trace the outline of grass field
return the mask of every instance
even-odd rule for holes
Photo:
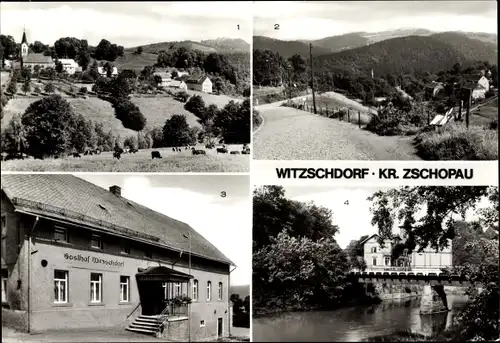
[[[135,154],[123,154],[120,160],[113,159],[112,152],[104,152],[100,155],[86,156],[79,158],[70,157],[59,159],[50,158],[43,160],[31,159],[3,161],[1,165],[1,171],[28,171],[39,172],[46,171],[54,172],[58,171],[87,172],[245,172],[249,172],[250,155],[217,154],[215,149],[205,149],[201,145],[197,149],[203,149],[207,151],[207,156],[197,155],[193,156],[190,150],[184,150],[180,152],[173,152],[171,148],[147,149],[141,150]],[[161,152],[162,159],[151,160],[151,154],[153,150]],[[242,145],[230,145],[227,150],[242,150]]]
[[[185,115],[189,125],[193,127],[201,125],[197,121],[197,117],[188,111],[184,109],[184,103],[177,101],[172,97],[162,96],[160,97],[132,97],[132,102],[138,106],[147,120],[146,129],[150,129],[157,126],[163,126],[166,120],[175,114],[180,114]],[[119,120],[115,118],[113,109],[110,103],[95,97],[90,97],[87,99],[66,97],[66,99],[70,102],[76,114],[81,114],[95,122],[103,124],[105,132],[111,130],[114,135],[126,136],[135,135],[134,131],[124,128]],[[30,104],[42,98],[30,98],[18,97],[9,101],[4,109],[4,116],[1,121],[2,127],[5,127],[15,113],[23,114]],[[206,105],[215,104],[220,108],[224,107],[230,100],[241,101],[224,95],[214,95],[188,91],[191,94],[198,94],[202,95]]]
[[[1,72],[0,73],[0,85],[2,86],[8,82],[9,78],[10,73],[8,72],[3,71]]]
[[[484,106],[480,106],[477,110],[471,112],[470,121],[470,125],[477,126],[489,126],[490,123],[495,120],[498,120],[498,99],[490,102]]]

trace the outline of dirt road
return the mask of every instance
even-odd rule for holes
[[[256,106],[263,119],[261,126],[255,131],[253,141],[254,159],[261,160],[415,160],[419,159],[415,154],[415,150],[411,143],[412,138],[395,136],[389,137],[383,137],[361,129],[355,125],[337,120],[323,117],[289,107],[280,107],[281,102]]]

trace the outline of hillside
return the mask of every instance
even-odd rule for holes
[[[390,39],[403,37],[415,35],[424,36],[430,36],[433,32],[429,30],[425,29],[420,29],[401,29],[384,31],[372,33],[362,32],[358,34],[368,40],[368,44],[371,44]]]
[[[487,61],[493,64],[495,64],[497,60],[497,44],[495,44],[474,39],[468,37],[462,33],[458,32],[445,32],[431,35],[431,37],[451,46],[468,60],[472,60]]]
[[[284,41],[276,39],[266,37],[262,36],[253,36],[253,49],[268,50],[279,53],[282,56],[286,58],[293,56],[294,54],[298,54],[302,56],[308,56],[310,51],[309,44],[305,42],[299,41]],[[314,55],[318,55],[330,53],[332,50],[323,48],[318,47],[314,47],[313,52]]]
[[[224,53],[239,52],[249,52],[250,46],[248,43],[241,39],[219,38],[221,39],[207,40],[200,42],[190,41],[190,40],[175,42],[163,42],[145,45],[142,46],[143,52],[155,54],[159,53],[160,51],[167,50],[174,48],[184,47],[188,49],[201,51],[209,53],[214,52]],[[137,47],[133,47],[125,49],[125,52],[132,52],[136,51]]]
[[[355,48],[365,46],[369,44],[369,40],[358,33],[350,33],[343,35],[328,37],[321,39],[312,41],[313,47],[314,49],[318,48],[327,49],[331,52],[336,52]]]
[[[491,46],[484,43],[472,40],[462,35],[440,34],[426,37],[422,36],[410,36],[386,40],[363,47],[317,57],[315,61],[316,67],[320,70],[343,72],[347,70],[356,74],[368,74],[372,68],[376,75],[389,74],[397,75],[402,72],[409,73],[428,71],[432,73],[451,68],[453,64],[473,59],[491,60],[496,53]],[[467,50],[467,46],[476,50],[473,52]]]
[[[149,66],[153,65],[157,63],[157,55],[155,54],[143,52],[142,54],[135,54],[134,52],[124,51],[124,56],[117,58],[118,59],[111,63],[119,69],[117,70],[129,69],[134,70],[139,73],[145,66]]]
[[[231,285],[230,288],[230,294],[237,294],[239,295],[241,299],[243,299],[247,296],[250,295],[250,286],[248,285]]]

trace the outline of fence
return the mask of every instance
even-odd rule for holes
[[[359,128],[363,125],[368,123],[372,118],[373,114],[371,114],[352,109],[345,106],[341,107],[316,106],[316,113],[322,116],[333,119],[337,119],[341,121],[345,121],[349,123],[357,124]],[[306,103],[302,105],[291,106],[303,110],[314,113],[314,107],[311,105]]]

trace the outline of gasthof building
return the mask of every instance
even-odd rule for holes
[[[140,205],[121,196],[121,189],[116,185],[107,190],[72,175],[24,174],[2,176],[2,205],[1,210],[2,232],[2,315],[15,317],[21,328],[32,333],[53,330],[77,328],[119,328],[179,340],[209,340],[229,335],[230,326],[229,295],[230,274],[233,263],[208,241],[188,225]]]

